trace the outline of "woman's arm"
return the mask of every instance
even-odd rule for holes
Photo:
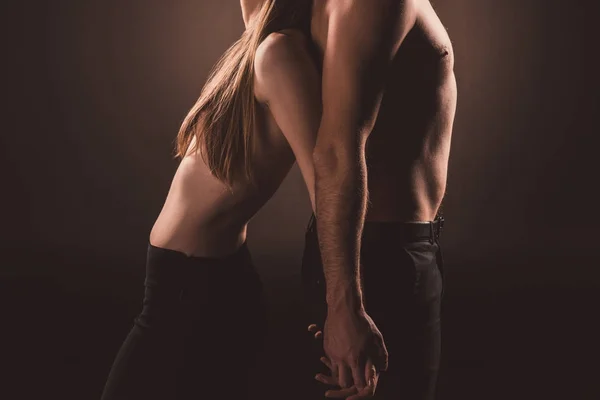
[[[273,33],[262,42],[258,49],[255,61],[255,90],[257,99],[267,105],[273,117],[290,145],[306,184],[314,208],[314,170],[312,156],[321,117],[321,92],[320,88],[321,80],[316,65],[310,54],[306,40],[300,33]]]

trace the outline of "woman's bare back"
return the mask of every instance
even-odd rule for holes
[[[256,78],[255,88],[258,100],[254,141],[253,164],[254,182],[238,181],[231,188],[212,175],[207,165],[199,154],[187,155],[181,162],[173,179],[167,198],[150,234],[150,242],[153,246],[177,250],[189,255],[209,257],[221,257],[232,253],[245,241],[247,224],[251,219],[275,193],[296,160],[307,182],[312,182],[312,149],[314,145],[317,125],[320,117],[319,79],[306,43],[297,31],[271,34],[261,45],[257,54]],[[290,79],[295,76],[300,79],[301,87]],[[309,192],[312,199],[312,185],[308,183]],[[262,73],[266,68],[270,73]]]
[[[261,107],[258,113],[255,143],[254,171],[256,180],[254,184],[247,182],[237,182],[230,188],[211,174],[209,168],[198,153],[186,156],[181,162],[175,174],[163,208],[150,234],[150,242],[156,246],[181,251],[189,255],[218,257],[233,253],[245,240],[246,226],[249,221],[271,197],[280,185],[294,163],[294,156],[285,138],[267,111]]]

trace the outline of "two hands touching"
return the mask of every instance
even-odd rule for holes
[[[359,400],[373,398],[378,382],[380,372],[387,370],[388,354],[381,333],[367,313],[363,311],[356,313],[347,313],[328,315],[323,330],[315,324],[309,325],[308,330],[314,334],[315,339],[323,339],[323,348],[326,355],[319,360],[332,372],[330,376],[320,373],[315,376],[316,380],[327,385],[336,386],[341,389],[330,389],[325,393],[325,397],[352,400]]]

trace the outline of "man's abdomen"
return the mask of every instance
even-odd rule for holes
[[[367,143],[367,155],[369,196],[368,221],[407,221],[434,220],[445,193],[450,144],[457,97],[451,47],[442,45],[433,45],[423,32],[415,28],[406,38],[395,59],[393,71],[385,90],[377,121]]]

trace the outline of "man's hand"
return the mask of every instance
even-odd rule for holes
[[[367,313],[363,310],[351,311],[329,312],[325,322],[323,333],[325,354],[331,362],[333,375],[338,377],[341,388],[348,388],[354,383],[359,390],[373,384],[373,367],[381,371],[386,371],[388,362],[388,354],[381,333]]]
[[[319,373],[315,377],[316,380],[327,385],[342,387],[338,390],[328,390],[324,395],[329,398],[347,398],[347,400],[355,400],[370,399],[374,396],[379,378],[379,371],[369,359],[365,365],[365,378],[367,385],[360,389],[355,384],[350,387],[344,387],[340,385],[338,376],[333,374],[334,367],[331,361],[326,357],[321,357],[321,362],[326,365],[328,369],[333,372],[331,376]],[[308,330],[314,334],[314,338],[319,339],[323,337],[323,333],[316,324],[310,324]],[[386,353],[386,361],[387,359],[387,351]],[[385,347],[383,349],[385,353]]]

